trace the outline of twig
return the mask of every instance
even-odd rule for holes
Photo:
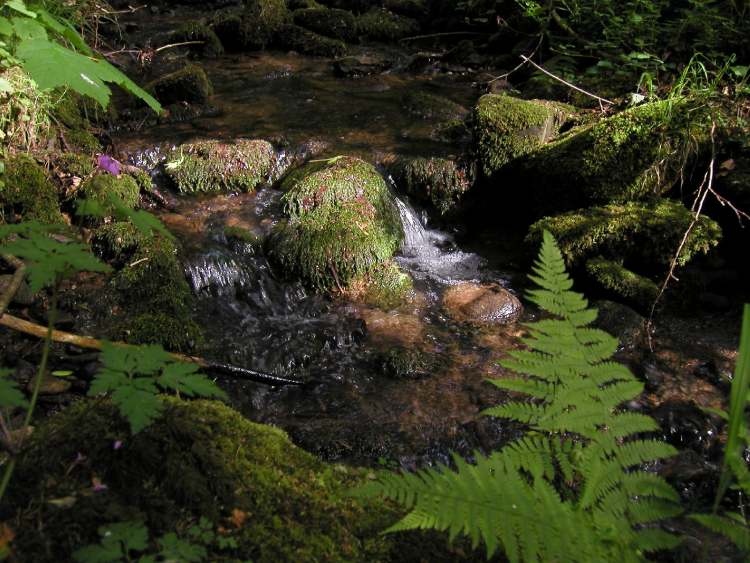
[[[208,371],[214,372],[231,378],[251,380],[255,382],[274,386],[289,385],[302,385],[302,381],[231,365],[216,363],[207,360],[203,358],[176,353],[168,353],[177,361],[196,364]],[[101,350],[104,345],[104,341],[90,337],[78,335],[58,330],[51,330],[51,340],[58,343],[68,344],[87,349]],[[47,337],[47,327],[7,314],[0,316],[0,325],[33,336],[43,338]],[[121,347],[137,348],[137,346],[115,341],[113,345]]]
[[[511,70],[503,74],[493,78],[486,83],[490,84],[498,80],[508,78],[512,74],[521,69],[528,61],[524,60]],[[543,33],[539,35],[539,39],[536,45],[532,51],[528,55],[527,60],[534,56],[542,44],[544,37]]]
[[[158,53],[161,51],[171,48],[182,46],[197,44],[204,44],[206,41],[187,41],[183,42],[165,45],[154,50],[154,54]]]
[[[525,62],[527,62],[548,76],[579,92],[584,94],[597,100],[601,103],[605,103],[610,105],[614,105],[614,102],[596,95],[581,88],[576,86],[569,82],[555,75],[542,67],[524,55],[521,55],[521,59]]]
[[[486,32],[458,31],[453,32],[447,32],[437,33],[422,35],[407,37],[400,39],[401,42],[411,41],[425,39],[448,36],[454,36],[477,35],[490,35]]]
[[[8,286],[0,297],[0,317],[2,317],[15,295],[18,291],[25,276],[26,270],[26,265],[18,259],[12,256],[3,254],[3,259],[11,265],[16,268],[12,278]]]

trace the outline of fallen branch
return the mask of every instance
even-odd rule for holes
[[[462,31],[455,31],[453,32],[447,32],[437,33],[422,35],[407,37],[400,39],[401,42],[413,41],[417,40],[451,36],[463,36],[490,35],[486,32]]]
[[[231,365],[212,362],[203,358],[175,353],[170,353],[171,357],[178,361],[196,364],[209,372],[236,379],[243,379],[274,386],[293,385],[302,385],[302,381],[282,377],[267,373]],[[4,313],[0,318],[0,325],[39,338],[45,338],[47,334],[47,327]],[[90,337],[78,335],[58,330],[53,330],[51,338],[54,342],[73,345],[85,349],[101,350],[105,341]],[[137,347],[126,343],[117,342],[113,345],[125,347]]]
[[[2,254],[2,257],[6,262],[15,268],[15,271],[11,280],[4,292],[0,297],[0,317],[2,317],[15,295],[18,291],[25,276],[26,270],[26,265],[20,260],[14,256]]]
[[[614,102],[596,95],[581,88],[576,86],[569,82],[555,75],[542,67],[524,55],[520,55],[522,60],[530,64],[548,76],[581,93],[595,99],[601,103],[605,103],[610,105],[614,105]]]

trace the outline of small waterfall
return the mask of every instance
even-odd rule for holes
[[[235,257],[226,255],[217,251],[199,255],[185,264],[185,272],[195,293],[207,290],[212,290],[222,293],[228,290],[232,291],[235,287],[246,287],[250,285],[255,277],[248,267]]]
[[[399,198],[395,196],[395,202],[399,212],[404,233],[404,238],[401,245],[401,251],[403,255],[416,257],[422,255],[427,251],[432,252],[434,247],[426,230],[414,209]]]

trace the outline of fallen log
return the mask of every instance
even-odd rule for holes
[[[203,358],[170,352],[170,356],[178,361],[197,364],[207,372],[235,379],[242,379],[273,386],[294,385],[301,385],[306,382],[298,380],[227,364],[212,362]],[[40,338],[46,338],[47,332],[47,327],[4,313],[0,318],[0,325],[30,335]],[[52,341],[60,343],[73,345],[79,348],[101,350],[105,341],[86,336],[82,336],[58,330],[52,330]],[[125,347],[136,347],[127,343],[115,342],[114,345]]]

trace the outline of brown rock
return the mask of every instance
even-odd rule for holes
[[[72,387],[72,382],[66,379],[55,377],[47,374],[42,381],[39,391],[40,395],[58,395],[67,392]],[[27,389],[29,392],[33,392],[35,377],[28,382]]]
[[[519,318],[523,310],[522,304],[514,295],[504,288],[497,284],[480,284],[469,282],[465,282],[451,287],[443,295],[443,307],[450,316],[457,321],[488,325],[510,324]]]

